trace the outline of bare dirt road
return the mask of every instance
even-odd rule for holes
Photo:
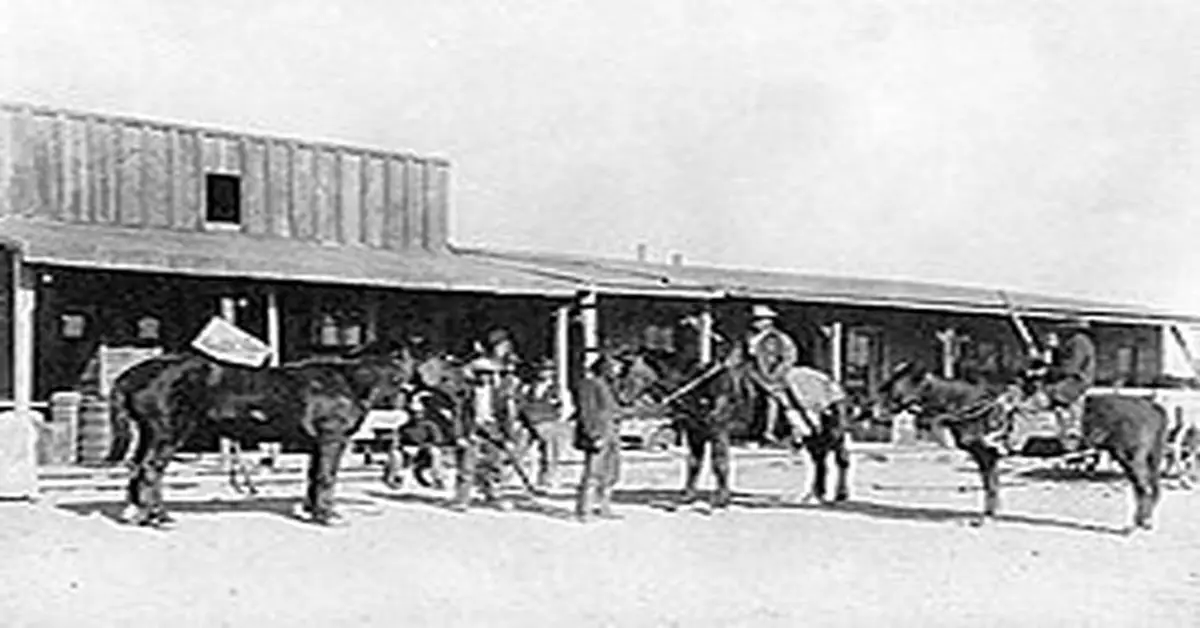
[[[569,491],[503,512],[483,509],[460,515],[443,509],[433,493],[354,483],[339,492],[352,526],[333,530],[312,527],[289,518],[298,487],[276,487],[257,499],[240,499],[219,485],[171,493],[181,525],[171,533],[126,527],[112,520],[117,494],[71,495],[0,506],[0,626],[1070,626],[1194,626],[1200,624],[1200,492],[1166,491],[1154,532],[1125,537],[1130,498],[1124,484],[1114,479],[1076,480],[1010,473],[1005,477],[1004,518],[990,527],[974,528],[967,523],[979,504],[976,478],[956,454],[855,456],[853,502],[837,507],[803,506],[775,499],[794,492],[809,470],[780,460],[741,460],[737,465],[738,505],[717,515],[694,508],[671,513],[658,506],[681,481],[678,459],[627,465],[619,509],[625,520],[582,526],[569,520]]]

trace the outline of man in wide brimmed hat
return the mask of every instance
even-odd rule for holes
[[[579,382],[576,398],[578,410],[574,438],[574,447],[584,453],[584,461],[576,498],[576,516],[582,522],[590,521],[596,513],[603,518],[619,518],[611,509],[612,492],[620,476],[620,445],[619,422],[633,413],[632,409],[621,397],[618,391],[618,384],[629,365],[629,352],[619,349],[600,350],[588,349],[589,363],[586,376]]]
[[[558,468],[569,423],[566,419],[574,410],[570,393],[559,390],[557,365],[553,359],[547,358],[539,363],[532,380],[522,385],[519,397],[519,415],[529,431],[529,438],[518,447],[523,453],[521,457],[525,458],[531,445],[537,447],[537,484],[539,489],[546,490],[554,487],[558,474]]]
[[[798,350],[795,341],[775,325],[778,314],[774,309],[766,305],[759,304],[752,307],[753,331],[747,342],[747,352],[754,365],[753,379],[767,394],[766,422],[764,436],[768,442],[776,441],[775,433],[780,414],[793,406],[788,399],[786,375],[798,360]]]
[[[1091,326],[1087,320],[1080,318],[1071,318],[1059,324],[1056,329],[1067,339],[1054,351],[1050,364],[1036,365],[1032,370],[1033,378],[1042,380],[1042,387],[1015,405],[1016,412],[1054,412],[1059,422],[1063,442],[1068,450],[1077,449],[1082,440],[1082,417],[1084,396],[1087,390],[1095,384],[1096,368],[1096,347],[1089,334]],[[1012,440],[1011,427],[1007,422],[1000,429],[988,435],[987,441],[1002,452],[1008,452]]]

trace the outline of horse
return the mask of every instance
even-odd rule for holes
[[[710,464],[717,486],[710,503],[716,509],[726,508],[731,503],[730,474],[730,451],[733,434],[754,434],[757,423],[754,418],[755,401],[762,395],[751,377],[752,364],[746,357],[745,348],[735,344],[723,361],[710,365],[697,365],[681,368],[670,360],[650,353],[646,357],[649,364],[662,375],[656,387],[664,388],[667,383],[677,386],[686,382],[701,382],[691,393],[676,396],[668,403],[676,409],[675,424],[683,434],[687,447],[687,469],[680,500],[685,504],[697,500],[696,483],[701,472],[705,453],[710,452]],[[850,456],[847,447],[848,425],[845,400],[818,409],[817,416],[809,416],[814,428],[811,434],[797,439],[793,433],[793,446],[807,451],[815,465],[809,497],[826,502],[828,477],[828,457],[833,454],[838,471],[834,502],[849,499],[848,476]]]
[[[984,492],[983,515],[974,521],[977,526],[995,518],[999,507],[999,482],[998,463],[1003,455],[987,444],[983,438],[1002,420],[1002,413],[1008,411],[994,392],[981,385],[938,377],[916,362],[906,362],[897,366],[892,373],[878,388],[880,408],[894,411],[909,410],[948,429],[956,446],[969,454],[978,467]],[[1160,495],[1159,481],[1167,421],[1166,413],[1160,407],[1145,399],[1110,394],[1086,397],[1083,419],[1083,439],[1087,449],[1105,451],[1118,463],[1132,487],[1136,502],[1132,529],[1151,529],[1154,510]]]
[[[393,351],[384,352],[379,346],[363,348],[339,358],[318,358],[271,367],[253,368],[224,363],[196,351],[157,356],[134,366],[117,377],[110,393],[113,435],[108,461],[115,463],[129,455],[131,474],[126,495],[125,521],[139,525],[160,528],[174,524],[162,501],[162,484],[165,471],[176,451],[199,424],[208,423],[221,435],[238,439],[252,432],[302,442],[309,447],[308,487],[300,509],[316,524],[336,525],[342,522],[333,507],[333,492],[341,457],[369,409],[381,401],[396,398],[412,375],[414,362]],[[129,452],[135,426],[137,445]]]

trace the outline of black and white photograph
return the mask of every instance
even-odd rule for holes
[[[1200,627],[1200,4],[1191,0],[440,0],[0,0],[0,628],[524,627],[1155,627]]]

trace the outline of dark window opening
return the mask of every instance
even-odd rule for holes
[[[206,221],[210,222],[234,224],[240,224],[240,177],[232,175],[216,174],[206,174],[207,190]]]

